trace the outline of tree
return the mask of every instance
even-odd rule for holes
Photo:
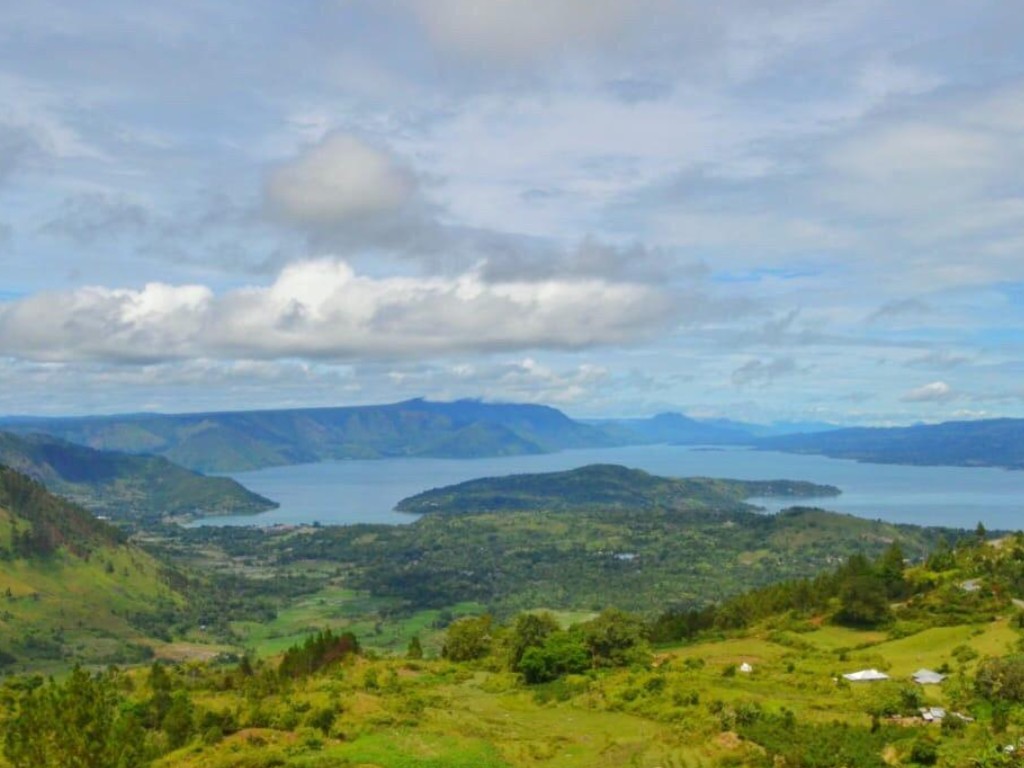
[[[904,568],[904,554],[898,542],[894,541],[880,557],[878,565],[879,574],[889,599],[902,599],[907,595],[908,587],[905,577]]]
[[[16,715],[4,723],[3,753],[13,768],[134,768],[148,764],[143,727],[134,711],[121,696],[113,672],[93,676],[77,666],[65,682],[52,682],[21,692],[15,704]]]
[[[407,650],[407,658],[413,660],[418,660],[423,658],[423,649],[418,635],[413,635],[409,642]]]
[[[489,614],[477,617],[468,617],[457,620],[450,625],[447,631],[441,654],[443,658],[453,661],[467,661],[482,658],[489,653],[492,640],[491,634],[493,621]]]
[[[834,618],[838,624],[855,627],[872,627],[889,622],[892,617],[883,580],[874,574],[864,574],[851,577],[844,585],[840,593],[840,609]]]
[[[513,671],[519,671],[520,663],[527,649],[540,647],[550,635],[560,629],[558,623],[550,613],[542,613],[523,613],[518,616],[507,638],[508,666]]]
[[[329,665],[340,661],[360,651],[358,640],[352,632],[345,632],[336,635],[331,629],[326,629],[307,637],[302,644],[293,646],[286,651],[278,667],[278,674],[284,678],[297,678],[309,675]]]
[[[1019,703],[1024,702],[1024,654],[1014,654],[1005,657],[984,659],[978,665],[975,677],[975,690],[979,695],[992,702],[1002,702]]]
[[[181,690],[174,693],[171,703],[161,723],[162,730],[167,734],[169,746],[174,750],[184,745],[192,735],[194,728],[194,712],[192,703],[186,691]]]
[[[643,620],[638,617],[616,609],[606,609],[596,618],[573,628],[579,632],[584,644],[590,652],[593,666],[625,666],[646,661],[651,654],[647,641],[647,628]]]
[[[542,646],[529,646],[521,657],[518,667],[527,685],[551,681],[566,674],[577,674],[586,671],[591,665],[590,655],[580,633],[558,630],[548,636]]]

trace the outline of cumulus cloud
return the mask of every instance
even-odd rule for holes
[[[152,282],[140,290],[88,287],[66,293],[44,293],[0,306],[0,353],[18,358],[45,361],[100,359],[141,362],[187,357],[192,354],[194,340],[202,334],[204,323],[213,299],[212,291],[202,286],[171,286]]]
[[[266,180],[265,197],[270,210],[285,221],[312,227],[331,227],[345,224],[361,217],[394,214],[410,203],[416,192],[416,182],[410,171],[402,166],[391,154],[356,137],[341,133],[330,135],[292,160],[275,169]]]
[[[932,402],[944,402],[958,397],[949,384],[943,381],[935,381],[916,388],[915,388],[904,394],[901,399],[904,402],[919,402],[923,403]]]
[[[0,354],[35,360],[114,360],[140,362],[209,356],[242,359],[311,358],[339,360],[419,358],[456,352],[531,349],[579,349],[601,345],[630,343],[670,324],[676,312],[667,294],[651,286],[591,279],[488,283],[472,272],[453,277],[370,277],[357,274],[346,261],[321,259],[289,265],[270,286],[248,286],[219,295],[202,285],[172,286],[153,282],[138,290],[91,287],[64,293],[41,294],[0,306]]]

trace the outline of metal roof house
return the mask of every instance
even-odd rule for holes
[[[912,678],[915,682],[922,685],[933,684],[940,684],[946,677],[946,675],[923,668],[913,673]]]
[[[877,681],[890,679],[888,675],[873,668],[865,670],[861,670],[856,672],[844,674],[843,676],[846,680],[855,682],[866,681]]]

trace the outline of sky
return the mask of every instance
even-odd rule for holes
[[[669,410],[757,422],[806,420],[878,425],[1024,415],[1024,4],[1006,0],[456,0],[358,0],[140,3],[127,0],[0,2],[0,414],[48,415],[323,406],[466,397],[549,404],[578,417],[641,416]]]

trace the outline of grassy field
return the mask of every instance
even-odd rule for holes
[[[513,675],[484,665],[469,667],[434,659],[407,661],[392,657],[361,659],[300,684],[285,695],[263,699],[259,707],[274,714],[279,726],[245,728],[212,746],[193,746],[164,758],[159,768],[221,768],[251,766],[359,766],[363,768],[484,768],[542,766],[557,768],[686,768],[753,764],[759,749],[738,736],[729,722],[745,708],[779,716],[789,711],[801,723],[832,727],[836,722],[859,726],[866,734],[878,703],[916,689],[922,704],[952,706],[947,686],[915,686],[907,677],[919,667],[956,666],[964,645],[978,654],[962,668],[967,675],[984,655],[1003,653],[1021,638],[1008,617],[974,625],[933,628],[898,640],[876,631],[863,632],[826,626],[806,632],[783,633],[767,625],[743,634],[657,650],[651,667],[624,669],[570,677],[544,686],[526,687]],[[322,618],[327,605],[339,620],[363,597],[340,590],[326,592],[278,619],[282,630]],[[938,741],[940,728],[919,723],[896,731],[886,748],[888,764],[905,765],[911,742],[923,733]],[[989,742],[986,728],[979,725],[956,739],[942,742],[952,764]],[[887,669],[893,680],[879,683],[847,683],[840,675],[867,665]],[[326,705],[341,712],[326,734],[307,726],[307,715]],[[239,707],[237,695],[221,691],[200,696],[198,706],[224,710]],[[1012,721],[1002,739],[1008,743],[1024,734],[1024,728]],[[749,674],[737,670],[744,661],[754,668]]]
[[[262,656],[276,654],[301,641],[310,633],[326,628],[351,631],[357,635],[365,648],[388,654],[404,654],[412,637],[418,635],[426,653],[439,655],[444,630],[441,625],[457,617],[482,613],[484,607],[470,602],[457,604],[443,612],[439,610],[425,610],[393,618],[388,615],[398,601],[373,597],[364,592],[332,585],[296,601],[278,613],[274,620],[267,622],[238,622],[231,627],[239,635],[241,644]]]

